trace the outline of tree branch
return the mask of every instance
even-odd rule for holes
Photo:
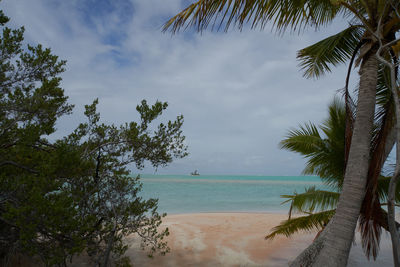
[[[20,164],[13,161],[4,161],[0,163],[0,167],[7,165],[11,165],[21,169],[23,169],[29,172],[36,174],[40,173],[39,172],[26,166]]]

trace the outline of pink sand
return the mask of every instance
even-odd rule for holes
[[[127,253],[134,266],[200,266],[285,266],[312,242],[317,232],[297,234],[290,238],[279,236],[273,240],[264,240],[265,235],[269,233],[272,228],[288,217],[284,214],[252,213],[199,213],[195,214],[169,215],[163,220],[163,227],[168,227],[171,235],[167,238],[171,252],[164,256],[157,255],[153,258],[148,258],[146,251],[141,251],[138,239],[134,236],[130,236],[128,240],[132,244]],[[384,233],[381,248],[381,252],[377,261],[368,262],[362,252],[360,242],[352,248],[348,266],[393,266],[391,255],[391,247],[388,235]]]
[[[265,235],[269,233],[270,229],[275,226],[281,221],[287,218],[287,215],[281,214],[251,213],[201,213],[197,214],[171,215],[164,218],[163,226],[169,228],[170,234],[168,241],[171,252],[164,256],[156,256],[151,259],[146,256],[146,252],[140,251],[137,239],[131,236],[132,248],[127,252],[135,266],[282,266],[286,265],[293,255],[296,255],[311,242],[315,234],[298,235],[290,239],[283,236],[278,237],[271,241],[264,240]]]

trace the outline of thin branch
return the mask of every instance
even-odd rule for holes
[[[354,51],[349,64],[346,78],[345,85],[345,93],[347,96],[348,92],[349,82],[350,80],[351,70],[356,56],[359,50],[365,42],[366,41],[360,41],[357,45]]]
[[[99,178],[100,180],[99,175],[101,160],[101,148],[99,145],[98,150],[98,154],[96,160],[97,161],[96,166],[95,174],[94,178],[97,185],[98,184]]]
[[[40,173],[39,172],[26,166],[20,164],[13,161],[4,161],[0,163],[0,167],[7,165],[11,165],[21,169],[23,169],[29,172],[36,174]]]
[[[397,17],[400,18],[400,15],[398,11],[396,6],[394,6],[393,1],[390,1],[390,5],[391,5]]]
[[[381,33],[381,29],[383,17],[386,12],[387,7],[389,6],[388,3],[389,2],[388,0],[385,4],[384,8],[382,12],[382,14],[379,19],[377,29],[378,34],[380,31]]]
[[[43,140],[38,140],[37,142],[42,145],[48,146],[55,149],[56,148],[58,148],[56,146]]]
[[[388,203],[380,203],[381,206],[387,206],[390,204]],[[400,204],[394,204],[394,206],[400,207]]]

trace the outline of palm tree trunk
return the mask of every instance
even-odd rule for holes
[[[392,241],[392,245],[394,261],[394,266],[399,267],[400,265],[400,246],[399,235],[395,219],[395,197],[397,185],[399,181],[400,175],[400,148],[399,144],[400,136],[400,107],[398,93],[398,89],[396,81],[396,72],[394,64],[389,63],[389,62],[384,60],[380,55],[382,47],[382,43],[377,54],[379,60],[385,64],[390,68],[391,76],[391,86],[393,99],[395,104],[396,130],[397,135],[396,158],[396,165],[395,172],[392,177],[390,181],[388,193],[388,220],[391,237]]]
[[[293,261],[290,266],[322,266],[326,267],[331,266],[346,266],[354,235],[355,229],[364,197],[368,171],[370,155],[370,143],[374,117],[376,93],[378,62],[375,55],[375,51],[371,51],[368,57],[366,57],[360,68],[360,82],[356,117],[344,180],[343,188],[336,211],[336,213],[318,239],[314,242]]]

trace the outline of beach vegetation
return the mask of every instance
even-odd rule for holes
[[[318,127],[312,123],[308,123],[296,129],[290,130],[285,139],[280,142],[281,148],[301,154],[307,161],[303,174],[320,176],[323,184],[332,190],[324,190],[318,189],[314,186],[305,189],[303,193],[295,192],[291,195],[281,195],[288,200],[282,203],[290,202],[289,218],[276,227],[265,238],[272,239],[277,235],[289,236],[300,231],[310,231],[314,230],[321,231],[329,222],[335,212],[343,185],[345,160],[346,107],[344,103],[336,97],[329,107],[329,117]],[[373,217],[372,222],[366,221],[366,215],[361,213],[359,228],[361,235],[362,246],[367,257],[373,256],[374,259],[378,255],[381,229],[389,231],[388,220],[388,214],[383,208],[387,201],[390,178],[380,175],[378,179],[377,195],[379,206],[378,214]],[[373,134],[375,140],[380,134],[379,118],[376,118],[375,130]],[[396,203],[400,202],[400,187],[396,194]],[[374,142],[372,140],[370,149],[373,149]],[[302,215],[293,218],[293,214]]]
[[[141,239],[143,247],[147,247],[151,255],[156,252],[165,253],[169,250],[164,238],[169,234],[168,229],[159,229],[163,215],[157,212],[158,199],[143,199],[140,195],[141,188],[140,177],[132,176],[129,165],[142,169],[146,162],[155,167],[166,166],[174,159],[186,156],[187,150],[182,133],[183,117],[179,115],[176,120],[156,124],[168,104],[158,101],[150,106],[144,99],[136,108],[140,118],[138,122],[131,122],[120,125],[102,123],[97,107],[98,99],[85,107],[86,122],[81,122],[72,133],[56,139],[56,123],[60,117],[71,114],[73,108],[61,87],[61,74],[65,69],[66,62],[53,55],[50,49],[37,45],[24,45],[24,28],[10,29],[5,24],[10,20],[0,11],[0,211],[0,266],[14,266],[21,255],[40,261],[46,266],[64,266],[76,256],[88,255],[93,266],[108,266],[113,262],[126,266],[130,263],[123,255],[128,246],[125,236],[132,234]]]
[[[298,57],[306,77],[318,77],[331,70],[330,68],[349,61],[349,74],[354,66],[359,67],[359,82],[354,121],[349,120],[346,127],[345,168],[342,190],[335,214],[322,234],[292,262],[290,266],[346,266],[360,212],[364,211],[367,221],[380,209],[374,199],[376,188],[384,153],[375,153],[385,150],[385,144],[393,143],[386,140],[393,127],[392,119],[395,112],[388,113],[386,128],[382,133],[377,152],[371,154],[371,136],[373,131],[378,79],[380,68],[377,54],[396,66],[398,57],[395,52],[397,43],[396,34],[400,29],[399,2],[390,0],[364,1],[308,0],[302,1],[280,0],[240,0],[236,1],[214,0],[198,0],[173,17],[165,23],[164,30],[170,30],[174,33],[189,26],[193,26],[200,32],[209,27],[228,30],[231,25],[242,29],[244,24],[249,23],[252,28],[264,28],[270,21],[280,34],[288,30],[300,32],[307,27],[317,30],[328,25],[338,18],[347,20],[349,24],[346,29],[300,51]],[[346,103],[350,103],[347,84],[345,94]],[[369,172],[374,169],[374,174]]]

